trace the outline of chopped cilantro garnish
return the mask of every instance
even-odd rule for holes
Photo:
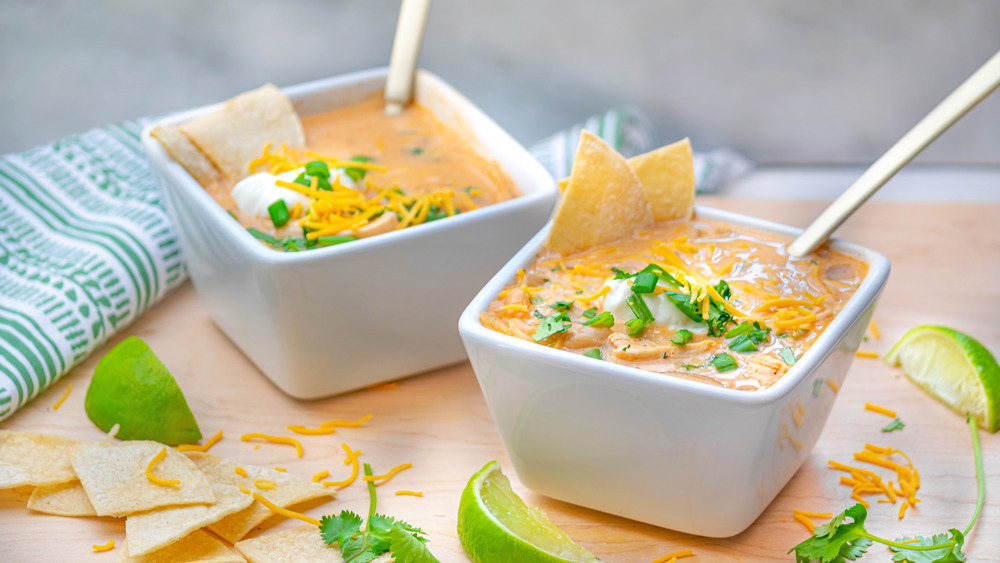
[[[574,301],[558,301],[551,305],[552,309],[559,311],[567,311],[571,309],[573,305]]]
[[[590,319],[596,316],[597,312],[597,308],[596,307],[592,307],[583,311],[582,315],[586,318]]]
[[[612,267],[611,270],[615,275],[615,279],[626,279],[634,275],[628,273],[623,270],[616,267]]]
[[[268,207],[268,212],[273,224],[276,228],[280,228],[286,225],[290,218],[289,210],[284,200],[279,199]]]
[[[671,340],[671,342],[678,346],[683,346],[691,340],[693,335],[692,332],[686,329],[681,329],[676,332],[674,336]]]
[[[568,316],[567,312],[563,311],[543,318],[539,323],[532,338],[537,342],[544,340],[554,334],[568,331],[572,324]]]
[[[690,364],[683,364],[682,366],[685,370],[698,369],[705,366]]]
[[[541,319],[545,318],[545,315],[539,311],[537,310],[536,309],[533,313],[533,317],[534,316],[537,318]]]
[[[267,244],[275,250],[288,251],[300,251],[311,247],[312,242],[303,237],[275,237],[254,228],[248,228],[247,231],[256,238]]]
[[[421,147],[416,147],[411,150],[411,154],[416,155],[421,155],[424,151],[425,150]]]
[[[758,351],[757,344],[768,338],[770,330],[763,327],[760,323],[744,321],[736,327],[728,331],[724,336],[728,338],[733,338],[728,347],[737,353],[744,353]]]
[[[593,349],[589,350],[582,355],[599,360],[603,359],[601,351],[598,347]]]
[[[891,422],[881,429],[881,432],[885,433],[903,429],[906,425],[898,418],[894,418]]]
[[[641,320],[647,324],[655,323],[655,319],[644,300],[640,295],[632,294],[626,298],[626,303],[637,319]]]
[[[643,332],[646,327],[646,323],[641,319],[637,318],[629,320],[625,323],[628,330],[628,335],[631,337],[635,337],[639,336]]]
[[[629,350],[631,346],[631,344],[629,344],[622,348],[622,350],[623,352]]]
[[[737,369],[739,366],[735,359],[729,353],[721,353],[714,356],[709,363],[713,365],[719,373],[723,373]]]
[[[789,347],[785,347],[780,350],[780,355],[782,359],[787,365],[792,366],[796,363],[797,359],[793,350]]]
[[[816,379],[813,384],[813,396],[818,398],[822,387],[824,380],[822,379]]]
[[[584,326],[591,326],[591,325],[607,327],[611,327],[615,324],[615,320],[612,314],[608,311],[604,311],[599,315],[583,323]]]

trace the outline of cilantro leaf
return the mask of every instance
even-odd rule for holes
[[[603,359],[601,351],[599,348],[593,348],[584,353],[583,355],[591,358],[601,360]]]
[[[607,327],[612,327],[615,323],[614,317],[609,311],[605,311],[600,314],[583,323],[584,326],[589,326],[593,325]]]
[[[412,528],[402,523],[398,523],[390,529],[389,534],[394,563],[440,563],[425,546],[426,540],[413,533]]]
[[[895,419],[881,429],[881,432],[885,433],[903,429],[906,425],[898,418],[893,418]]]
[[[868,513],[862,504],[855,504],[823,525],[816,527],[813,536],[794,547],[788,553],[795,552],[797,563],[807,563],[813,561],[819,561],[823,563],[844,563],[849,560],[856,560],[864,554],[872,543],[864,529],[864,523]],[[850,523],[845,520],[851,518]]]
[[[532,337],[538,343],[554,334],[568,331],[572,324],[566,311],[544,317],[538,324],[535,332]]]
[[[595,317],[597,313],[597,308],[595,307],[591,307],[593,308],[586,309],[582,314],[585,318],[590,319],[591,319]]]
[[[360,516],[348,510],[344,510],[338,515],[328,515],[321,518],[320,532],[324,542],[331,546],[334,542],[340,545],[353,536],[361,534],[360,529],[362,521]]]
[[[894,540],[900,543],[913,539],[918,540],[907,544],[913,546],[943,546],[937,549],[927,550],[918,550],[900,549],[890,545],[890,549],[894,552],[892,561],[905,561],[911,563],[944,563],[965,562],[966,558],[961,549],[964,544],[964,535],[956,529],[950,529],[948,534],[936,534],[929,538],[917,536],[913,538],[904,537]]]
[[[551,305],[552,309],[559,311],[567,311],[571,309],[574,303],[571,299],[570,301],[558,301]]]

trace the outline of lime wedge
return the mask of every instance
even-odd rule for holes
[[[563,562],[586,563],[600,563],[599,559],[571,539],[566,533],[554,526],[545,514],[537,508],[528,506],[511,489],[509,481],[502,473],[497,462],[493,460],[471,477],[461,496],[458,515],[458,535],[464,549],[474,563],[558,563]]]
[[[925,391],[960,414],[974,416],[980,427],[995,433],[1000,427],[1000,367],[990,351],[974,339],[956,330],[938,326],[920,326],[909,331],[898,341],[884,358],[885,363],[902,367],[904,374]]]
[[[96,367],[85,398],[85,410],[88,416],[98,427],[107,433],[116,422],[120,427],[116,436],[124,440],[151,440],[170,445],[198,442],[202,436],[196,421],[175,379],[144,341],[136,337],[129,337],[122,341],[103,357]]]

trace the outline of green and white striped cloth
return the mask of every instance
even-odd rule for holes
[[[187,278],[177,239],[156,182],[138,143],[142,122],[134,121],[100,128],[27,151],[0,157],[0,421],[6,418],[33,399]],[[616,109],[543,141],[532,147],[532,152],[557,179],[568,175],[580,129],[589,128],[629,157],[655,147],[656,138],[649,121],[633,109]]]

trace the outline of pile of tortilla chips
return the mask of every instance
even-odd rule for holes
[[[283,508],[314,499],[335,496],[334,490],[271,468],[243,465],[212,455],[198,452],[182,452],[166,446],[166,457],[155,465],[155,476],[180,482],[172,487],[151,483],[146,473],[151,461],[165,446],[151,441],[119,441],[110,437],[98,442],[79,442],[59,436],[0,430],[0,489],[34,486],[27,507],[36,512],[71,517],[105,516],[124,518],[125,542],[119,549],[118,562],[190,561],[219,563],[248,561],[262,563],[297,560],[341,561],[339,551],[324,544],[316,526],[240,541],[256,527],[274,514],[249,494],[255,491],[272,503]],[[310,553],[309,559],[285,557],[289,553]],[[268,481],[266,489],[257,489],[254,481]],[[227,542],[242,553],[234,552]]]
[[[302,124],[291,103],[274,85],[267,84],[259,88],[239,95],[227,101],[217,110],[186,122],[179,126],[157,127],[150,134],[159,140],[171,157],[180,164],[202,185],[217,181],[223,178],[235,182],[249,175],[249,163],[260,155],[262,147],[270,143],[276,147],[298,148],[306,144]]]
[[[657,222],[691,218],[693,208],[695,181],[691,147],[688,138],[627,160],[602,140],[588,131],[583,131],[570,176],[560,184],[564,189],[562,201],[556,213],[546,246],[559,254],[571,254],[629,237],[639,231],[649,229]]]

